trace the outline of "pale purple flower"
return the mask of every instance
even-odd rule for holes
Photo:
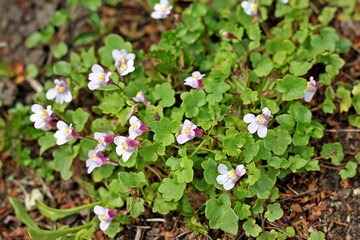
[[[235,171],[233,170],[228,170],[227,166],[223,164],[219,164],[218,169],[218,171],[222,174],[218,176],[217,175],[216,181],[223,186],[225,190],[229,190],[233,188],[238,180],[239,180],[241,176],[243,176],[246,172],[246,171],[243,164],[237,166]]]
[[[316,82],[312,76],[309,79],[308,83],[307,81],[307,86],[305,90],[304,91],[304,98],[305,102],[307,102],[311,101],[319,86],[319,83]]]
[[[49,130],[52,128],[51,122],[52,118],[52,113],[50,104],[45,110],[41,105],[37,104],[33,104],[31,108],[31,110],[35,113],[30,116],[30,119],[33,123],[34,121],[34,126],[36,129]]]
[[[134,139],[138,136],[139,136],[143,133],[147,131],[149,131],[149,127],[140,121],[136,116],[132,116],[129,121],[130,122],[129,133],[129,138]]]
[[[222,34],[223,36],[229,39],[234,39],[235,37],[235,35],[227,31],[224,31]]]
[[[245,13],[245,14],[250,15],[256,15],[258,12],[258,4],[256,0],[251,0],[247,1],[243,1],[241,4],[241,8],[242,7]]]
[[[203,89],[204,87],[202,83],[203,79],[203,76],[205,76],[205,74],[202,74],[198,71],[194,71],[196,72],[193,72],[191,77],[186,77],[184,85],[192,86],[190,87],[195,88],[199,90]]]
[[[150,105],[150,103],[146,98],[143,92],[142,91],[138,91],[140,92],[137,92],[136,97],[135,97],[132,99],[136,102],[141,102],[146,106]]]
[[[151,13],[151,17],[155,19],[164,19],[169,17],[169,15],[171,15],[172,6],[170,6],[168,0],[160,0],[160,3],[156,3],[154,6],[154,12]]]
[[[102,151],[113,141],[114,137],[114,136],[99,132],[95,132],[94,135],[94,139],[98,141],[98,144],[96,148],[100,151]]]
[[[98,219],[100,220],[100,228],[102,231],[106,231],[106,230],[109,226],[111,223],[113,219],[117,214],[117,211],[115,210],[111,210],[107,208],[102,207],[98,205],[94,207],[94,213],[98,215]]]
[[[198,128],[195,124],[190,121],[186,119],[183,124],[180,125],[181,130],[179,135],[177,136],[177,140],[179,144],[183,144],[190,140],[191,140],[196,137],[202,135],[202,130]]]
[[[117,146],[116,148],[116,152],[120,157],[122,154],[122,159],[124,162],[128,161],[128,160],[134,152],[136,148],[139,144],[139,142],[130,138],[125,137],[121,136],[118,136],[114,138],[114,142]]]
[[[55,99],[56,103],[61,104],[65,101],[66,102],[70,102],[72,99],[72,97],[70,89],[67,84],[66,81],[62,80],[55,79],[54,81],[55,85],[56,86],[48,90],[46,94],[46,98],[49,100],[51,100]]]
[[[90,81],[88,84],[88,86],[90,90],[94,90],[108,84],[110,80],[109,76],[111,75],[111,72],[107,72],[107,74],[105,71],[100,65],[96,64],[95,63],[92,67],[92,73],[90,73],[88,78]]]
[[[118,166],[118,164],[113,162],[111,162],[109,158],[104,157],[103,153],[99,152],[100,151],[96,149],[94,150],[89,150],[88,155],[89,159],[86,162],[86,167],[88,167],[87,173],[90,174],[94,169],[106,164],[111,164],[115,166]]]
[[[289,0],[282,0],[280,1],[284,4],[288,4],[289,2]]]
[[[267,125],[269,121],[271,115],[271,111],[266,107],[262,109],[262,114],[257,116],[256,118],[254,114],[246,114],[244,117],[244,122],[246,123],[250,123],[247,128],[250,133],[252,134],[256,132],[256,130],[258,135],[261,139],[262,138],[266,137],[267,133]]]
[[[54,135],[55,138],[57,138],[56,144],[58,145],[62,145],[67,142],[73,139],[78,137],[78,135],[77,133],[73,131],[72,125],[71,123],[69,127],[65,122],[61,121],[58,121],[57,124],[57,128],[59,129]]]
[[[119,74],[122,76],[124,76],[134,71],[135,69],[134,64],[135,54],[133,53],[129,53],[124,49],[118,50],[116,49],[112,51],[112,55],[115,62],[115,65]]]

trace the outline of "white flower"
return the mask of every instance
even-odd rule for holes
[[[72,97],[70,89],[67,84],[66,81],[62,80],[54,79],[55,87],[48,90],[47,94],[46,92],[46,97],[48,100],[52,100],[55,99],[56,103],[61,104],[65,101],[66,102],[70,102],[72,99]]]
[[[243,176],[246,172],[245,168],[244,170],[244,165],[239,165],[237,166],[235,171],[233,170],[229,171],[226,165],[222,164],[219,164],[218,169],[218,170],[221,174],[222,175],[217,176],[216,181],[223,186],[225,190],[229,190],[233,188],[241,176]]]
[[[136,98],[135,96],[133,99],[136,103],[137,102],[141,102],[146,106],[150,105],[150,103],[146,98],[143,92],[141,91],[137,92]]]
[[[119,74],[122,76],[124,76],[134,71],[135,69],[134,64],[135,54],[133,53],[127,53],[127,51],[125,49],[119,50],[116,49],[112,51],[112,56],[115,62],[115,65]]]
[[[98,141],[98,144],[96,148],[97,150],[101,151],[105,150],[106,147],[113,141],[114,137],[114,136],[99,132],[95,132],[94,135],[94,139]]]
[[[312,76],[309,79],[308,83],[307,81],[307,86],[305,90],[304,91],[304,98],[305,102],[307,102],[311,101],[319,86],[319,83],[316,82]]]
[[[130,122],[129,133],[129,138],[134,139],[138,136],[139,136],[143,133],[149,130],[149,127],[140,121],[136,116],[132,116],[129,121]]]
[[[190,87],[195,88],[197,88],[199,90],[204,89],[204,87],[202,83],[203,79],[203,76],[205,76],[205,74],[202,74],[198,71],[194,71],[196,72],[193,72],[191,77],[186,77],[184,85],[192,86]]]
[[[89,150],[88,155],[89,159],[86,162],[86,167],[88,167],[87,173],[90,174],[94,169],[106,164],[111,164],[117,166],[119,165],[116,163],[111,162],[109,158],[104,157],[103,153],[99,152],[98,148],[94,150]]]
[[[36,129],[49,130],[52,128],[50,122],[52,119],[51,114],[52,116],[51,106],[49,105],[45,110],[41,105],[37,104],[33,104],[31,108],[31,110],[35,113],[30,116],[30,119],[33,123],[34,121],[34,126]]]
[[[257,116],[256,118],[254,114],[246,114],[243,119],[245,123],[250,123],[248,126],[248,131],[252,134],[256,132],[257,131],[259,137],[262,138],[266,137],[267,133],[267,125],[269,121],[269,119],[271,115],[271,111],[266,107],[262,109],[262,114]]]
[[[94,90],[108,84],[109,80],[110,80],[109,76],[111,75],[111,71],[106,73],[103,68],[99,65],[98,64],[94,64],[92,67],[92,73],[90,73],[88,78],[90,81],[88,84],[88,86],[90,90]]]
[[[73,131],[72,125],[71,123],[69,127],[65,122],[61,121],[58,121],[57,124],[57,128],[59,129],[54,135],[55,138],[57,138],[56,144],[58,145],[62,145],[67,142],[75,138],[76,133],[74,132]]]
[[[280,1],[284,4],[288,4],[289,2],[289,0],[282,0]]]
[[[114,143],[119,146],[116,147],[116,152],[120,157],[122,154],[122,159],[124,162],[128,161],[131,156],[134,152],[136,148],[139,144],[139,142],[130,138],[125,137],[121,136],[118,136],[114,138]]]
[[[154,12],[151,13],[151,17],[155,19],[164,19],[168,17],[171,14],[172,6],[170,6],[168,0],[160,0],[160,3],[155,4],[154,7]]]
[[[180,134],[177,135],[177,141],[179,144],[183,144],[189,141],[198,136],[202,135],[202,130],[189,120],[187,119],[185,119],[184,123],[180,125],[181,131],[180,129]]]
[[[241,3],[241,5],[244,10],[245,14],[250,15],[256,15],[258,12],[258,4],[256,0],[248,0],[250,1],[245,1]]]
[[[106,231],[106,230],[109,226],[111,223],[113,219],[117,214],[117,211],[115,210],[111,210],[107,208],[102,207],[97,205],[97,206],[94,207],[94,211],[98,216],[99,221],[100,219],[100,228],[102,231]]]

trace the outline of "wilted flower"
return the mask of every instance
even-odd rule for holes
[[[256,15],[258,12],[258,4],[256,0],[248,0],[250,1],[245,1],[241,3],[241,5],[244,10],[245,14],[250,15]]]
[[[98,142],[98,144],[96,148],[97,150],[102,151],[113,141],[114,137],[114,136],[99,132],[95,132],[94,135],[94,140],[95,138]]]
[[[305,90],[304,91],[304,98],[305,102],[307,102],[311,101],[319,86],[319,83],[316,82],[312,76],[309,79],[308,83],[307,81],[307,86]]]
[[[150,103],[146,98],[143,92],[141,91],[137,92],[136,98],[135,96],[133,99],[136,103],[137,102],[141,102],[146,106],[150,105]]]
[[[227,31],[224,31],[222,34],[223,36],[229,39],[234,39],[235,37],[235,35]]]
[[[86,162],[86,167],[88,167],[87,173],[90,174],[94,169],[106,164],[111,164],[117,166],[119,165],[116,163],[111,162],[109,158],[104,157],[103,153],[99,152],[96,148],[95,150],[89,150],[88,155],[89,159]]]
[[[49,130],[53,127],[51,125],[52,115],[51,106],[49,105],[45,110],[41,105],[37,104],[33,104],[31,108],[31,110],[35,113],[30,116],[30,120],[35,123],[34,126],[36,129]]]
[[[70,102],[72,99],[72,97],[70,89],[67,84],[66,81],[62,80],[54,79],[55,87],[48,90],[47,94],[46,92],[46,97],[48,100],[52,100],[55,99],[56,103],[61,104],[65,101],[66,102]]]
[[[171,14],[172,6],[170,6],[168,0],[160,0],[160,3],[155,4],[154,7],[154,12],[151,13],[151,17],[155,19],[164,19],[168,17]]]
[[[75,132],[73,132],[72,124],[71,123],[69,127],[65,122],[61,121],[58,121],[57,124],[57,128],[59,129],[54,135],[55,138],[57,138],[56,144],[58,145],[62,145],[67,142],[73,139],[74,138],[78,137],[78,134]]]
[[[271,115],[271,111],[266,107],[262,109],[262,114],[257,116],[256,118],[254,114],[246,114],[244,117],[244,122],[246,123],[250,123],[248,126],[248,131],[252,134],[256,132],[257,131],[259,137],[262,138],[266,137],[267,133],[267,125],[269,121],[269,119]]]
[[[133,116],[132,116],[129,121],[130,122],[129,133],[129,138],[134,139],[138,136],[139,136],[144,132],[148,131],[149,129],[149,127],[140,121],[137,117]]]
[[[202,74],[198,71],[194,71],[196,72],[193,72],[191,77],[186,77],[184,85],[192,86],[190,87],[195,88],[196,88],[200,90],[204,88],[203,83],[202,85],[203,77],[206,74]]]
[[[122,155],[122,159],[124,162],[128,161],[128,160],[134,152],[136,148],[139,144],[139,142],[130,138],[125,137],[121,136],[118,136],[114,138],[114,143],[119,146],[116,147],[116,152],[119,156]]]
[[[106,73],[103,68],[99,65],[98,64],[94,64],[92,67],[92,70],[93,72],[89,74],[89,78],[87,78],[91,81],[88,84],[88,86],[90,90],[94,90],[108,84],[109,80],[110,80],[109,76],[111,75],[111,71]]]
[[[109,226],[111,223],[113,219],[117,214],[117,211],[115,210],[111,210],[107,208],[102,207],[97,205],[97,206],[94,207],[94,211],[96,215],[97,214],[100,221],[100,228],[102,231],[106,231],[106,230]]]
[[[183,124],[180,125],[181,129],[180,133],[177,137],[177,140],[179,144],[183,144],[190,140],[191,140],[196,137],[202,135],[202,130],[198,128],[195,124],[190,121],[186,119]]]
[[[228,170],[227,166],[223,164],[219,164],[218,169],[218,171],[222,174],[218,176],[217,177],[216,179],[219,184],[223,185],[223,186],[225,190],[229,190],[233,188],[238,180],[239,180],[241,176],[243,176],[246,172],[245,168],[244,170],[244,165],[239,165],[237,166],[235,171],[233,170]]]
[[[125,49],[119,50],[116,49],[112,51],[112,55],[115,62],[115,65],[120,75],[123,76],[127,75],[129,73],[133,72],[135,69],[134,64],[135,54],[133,53],[127,53],[127,51]]]
[[[288,4],[289,2],[289,0],[282,0],[280,1],[284,4]]]

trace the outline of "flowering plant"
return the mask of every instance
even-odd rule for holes
[[[68,179],[74,174],[71,167],[73,161],[83,167],[82,171],[92,176],[92,182],[86,183],[93,192],[92,201],[96,202],[94,223],[113,239],[132,218],[137,219],[145,211],[163,214],[179,209],[189,227],[203,237],[209,233],[209,229],[219,229],[233,235],[244,233],[247,237],[269,239],[276,235],[280,239],[295,237],[295,229],[286,222],[281,222],[287,229],[267,232],[261,223],[279,221],[290,211],[276,202],[281,196],[277,183],[291,173],[300,173],[319,170],[319,159],[324,158],[339,166],[343,158],[341,144],[324,145],[322,150],[314,149],[313,140],[324,136],[324,126],[314,120],[313,103],[327,114],[335,110],[335,93],[341,100],[340,111],[349,111],[349,97],[359,98],[359,88],[351,92],[340,82],[336,92],[330,87],[344,62],[339,55],[349,49],[348,42],[338,37],[335,30],[327,25],[330,20],[323,17],[308,23],[312,13],[305,1],[248,1],[234,1],[194,1],[181,12],[182,22],[167,20],[172,27],[161,35],[161,41],[151,46],[147,52],[132,49],[132,45],[117,34],[110,34],[89,49],[71,53],[70,62],[60,61],[54,63],[54,74],[64,76],[66,80],[47,81],[44,92],[35,95],[36,102],[49,104],[46,109],[37,104],[33,105],[31,119],[36,129],[49,130],[38,134],[42,153],[54,147],[51,171],[59,171],[62,178]],[[172,4],[165,0],[153,4],[152,18],[163,19],[171,16]],[[341,178],[351,177],[358,164],[351,160]],[[200,206],[192,206],[192,192],[203,194]],[[59,210],[51,210],[39,204],[45,215],[59,214]],[[32,225],[29,235],[40,236],[42,232]],[[74,228],[66,231],[58,230],[54,236],[65,236]],[[180,14],[181,8],[174,3],[174,11]],[[360,125],[355,114],[351,123]],[[324,67],[321,73],[315,71],[320,65]],[[92,229],[92,224],[81,227]],[[57,130],[51,130],[56,121]],[[86,205],[87,210],[95,206]],[[312,74],[314,78],[306,79]]]

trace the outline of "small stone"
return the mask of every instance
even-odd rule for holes
[[[351,218],[349,214],[346,219],[346,222],[348,222],[348,224],[351,220]]]
[[[351,189],[342,189],[339,191],[339,195],[343,197],[345,199],[347,199],[351,194]]]
[[[353,190],[353,195],[356,196],[360,196],[360,188],[357,188]]]

